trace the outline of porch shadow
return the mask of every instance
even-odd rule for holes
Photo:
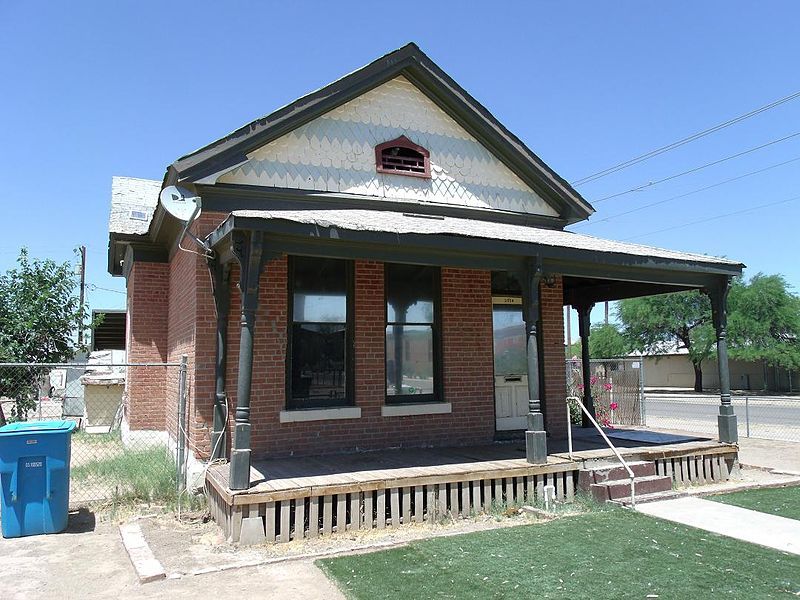
[[[690,436],[657,432],[644,429],[633,429],[622,428],[606,431],[612,442],[618,448],[651,448],[659,446],[667,446],[689,442],[713,441],[711,437],[703,436]],[[572,432],[573,442],[573,450],[577,452],[584,451],[607,450],[608,446],[594,427],[574,427]],[[548,439],[548,449],[550,454],[562,454],[568,452],[568,439],[558,439],[552,440]]]

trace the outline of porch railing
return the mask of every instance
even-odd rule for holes
[[[635,509],[635,474],[628,464],[588,410],[586,408],[580,398],[574,396],[567,398],[568,432],[568,452],[570,459],[573,459],[572,425],[569,407],[569,400],[574,400],[596,429],[600,434],[605,442],[615,455],[619,462],[627,472],[630,480],[630,497],[631,507]]]

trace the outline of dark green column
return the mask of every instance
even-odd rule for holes
[[[234,232],[233,251],[241,267],[239,286],[241,294],[241,327],[238,366],[237,397],[233,443],[230,465],[229,487],[233,490],[248,489],[251,459],[251,440],[250,403],[253,357],[253,348],[256,313],[258,305],[259,281],[263,265],[262,252],[263,232]]]
[[[738,442],[737,420],[731,400],[730,381],[727,347],[727,300],[730,287],[730,279],[726,278],[721,284],[705,291],[710,297],[712,308],[712,317],[716,333],[717,347],[717,359],[719,372],[720,390],[720,404],[718,420],[719,441],[733,443]]]
[[[590,316],[594,303],[584,303],[575,306],[579,317],[579,333],[581,341],[582,376],[583,380],[583,401],[584,405],[593,418],[596,417],[591,390],[591,371],[589,341],[590,333]],[[582,412],[582,427],[591,427],[592,424],[587,415]]]
[[[542,276],[541,264],[538,260],[532,259],[527,270],[521,276],[523,318],[525,322],[526,334],[527,374],[529,397],[529,410],[527,418],[526,443],[526,458],[529,463],[536,464],[542,464],[547,462],[547,449],[546,434],[541,406],[539,342],[541,314],[540,307],[540,284]]]
[[[227,419],[229,411],[227,404],[226,381],[227,343],[228,322],[230,306],[230,296],[229,281],[230,265],[221,263],[218,258],[211,258],[208,263],[213,285],[213,291],[216,313],[215,392],[213,402],[213,426],[211,440],[211,460],[223,458],[227,455],[226,441]]]

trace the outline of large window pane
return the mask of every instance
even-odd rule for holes
[[[347,280],[346,275],[347,263],[343,260],[296,257],[293,260],[294,274],[293,322],[345,322],[347,306]]]
[[[292,328],[291,387],[293,399],[298,407],[309,406],[323,406],[327,404],[341,404],[345,397],[345,360],[346,328],[345,324],[323,324],[295,323]]]
[[[436,273],[433,268],[421,266],[397,264],[386,265],[387,271],[386,287],[387,307],[387,323],[434,323],[434,303],[436,283]]]
[[[386,264],[386,296],[387,308],[386,347],[386,389],[388,403],[437,401],[437,383],[436,348],[438,343],[436,318],[439,290],[438,270],[432,267],[398,264]]]
[[[430,325],[388,325],[386,329],[386,354],[387,396],[433,394],[434,390],[433,353],[433,331]]]
[[[348,347],[348,311],[348,277],[349,263],[342,260],[314,258],[291,257],[291,310],[289,367],[288,374],[289,408],[310,408],[348,404],[348,384],[347,377],[349,356]]]
[[[520,305],[494,305],[493,312],[494,358],[495,376],[518,375],[524,375],[527,371],[526,333]]]

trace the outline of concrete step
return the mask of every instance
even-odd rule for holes
[[[629,481],[629,476],[626,469],[617,463],[585,469],[579,470],[578,488],[584,491],[589,491],[591,484],[600,484],[612,481],[621,480]],[[655,463],[651,461],[633,461],[628,464],[636,477],[647,477],[656,475],[656,470]]]
[[[636,495],[635,500],[637,505],[656,501],[667,500],[688,496],[689,495],[685,492],[673,490],[657,492],[648,494]],[[630,497],[627,496],[609,501],[612,503],[627,507],[631,507]]]
[[[597,501],[605,501],[616,500],[625,497],[630,497],[630,480],[617,480],[596,484],[591,484],[589,491]],[[659,492],[672,491],[672,478],[665,476],[652,475],[634,479],[634,486],[636,496]]]

